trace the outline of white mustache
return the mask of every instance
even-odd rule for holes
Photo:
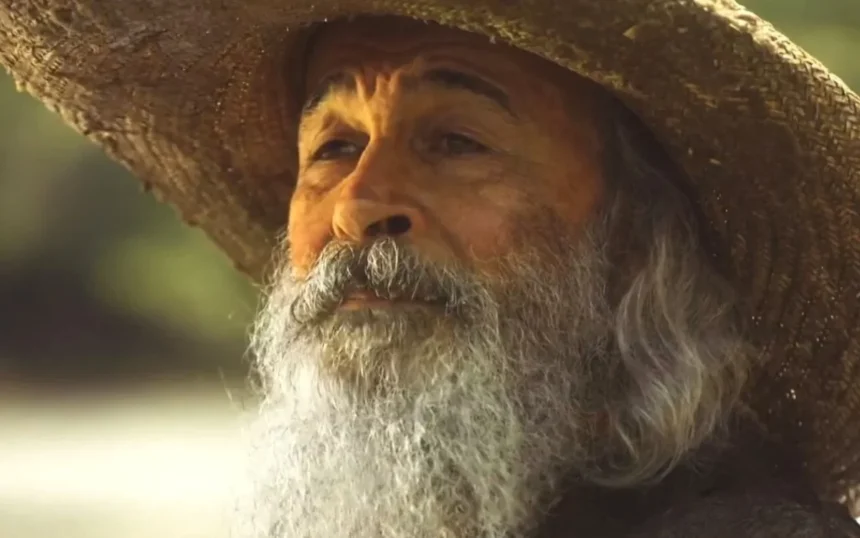
[[[445,268],[424,259],[413,249],[390,238],[386,238],[361,246],[340,242],[333,242],[326,246],[306,279],[292,282],[295,293],[290,309],[292,321],[299,327],[315,325],[324,321],[353,293],[368,292],[382,299],[394,301],[406,300],[425,302],[443,307],[447,315],[455,315],[467,306],[473,279],[461,269]]]

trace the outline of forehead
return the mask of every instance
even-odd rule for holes
[[[330,75],[346,70],[353,70],[370,75],[416,70],[427,64],[441,64],[482,75],[514,91],[526,91],[539,87],[545,90],[552,88],[584,93],[593,93],[593,85],[570,72],[537,56],[502,43],[496,43],[484,36],[438,25],[408,19],[388,17],[374,17],[327,23],[319,29],[308,52],[305,82],[305,91],[310,90]]]

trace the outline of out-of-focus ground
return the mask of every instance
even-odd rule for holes
[[[218,392],[209,387],[180,384],[135,389],[117,393],[100,392],[88,395],[46,397],[26,394],[0,398],[0,536],[7,538],[51,537],[74,538],[150,538],[155,537],[226,538],[227,520],[240,467],[237,410]]]
[[[30,97],[16,93],[10,80],[0,73],[0,538],[226,538],[226,522],[240,467],[239,419],[249,397],[242,388],[247,371],[245,335],[257,304],[256,291],[234,272],[229,263],[199,232],[182,226],[171,209],[157,204],[130,176]],[[765,16],[856,88],[860,88],[860,3],[856,0],[753,0],[744,4]]]

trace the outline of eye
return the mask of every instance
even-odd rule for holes
[[[484,145],[465,135],[457,133],[442,133],[432,145],[433,150],[443,155],[456,157],[474,154],[486,153],[489,149]]]
[[[328,161],[343,158],[353,157],[360,154],[362,149],[358,144],[342,139],[333,139],[326,142],[317,149],[311,156],[311,161]]]

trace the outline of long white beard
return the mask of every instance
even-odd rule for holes
[[[589,236],[575,247],[552,246],[562,255],[548,263],[546,254],[507,264],[506,278],[462,283],[459,301],[467,304],[468,315],[430,321],[426,314],[380,314],[374,319],[333,318],[312,330],[295,330],[296,299],[332,283],[320,272],[303,284],[282,275],[258,321],[253,347],[264,384],[264,399],[252,429],[253,491],[242,500],[236,533],[240,538],[495,538],[523,536],[537,524],[566,472],[587,457],[585,391],[602,369],[597,366],[606,334],[605,269],[599,238]],[[404,258],[394,243],[382,242],[368,258],[369,271],[380,278],[397,271]],[[447,277],[457,286],[461,274]]]

